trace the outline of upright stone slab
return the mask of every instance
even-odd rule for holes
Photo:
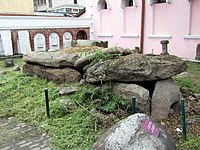
[[[42,52],[46,51],[46,45],[45,38],[44,34],[40,33],[37,33],[34,37],[34,50],[37,52]]]
[[[72,36],[70,32],[65,32],[63,35],[63,48],[71,47]]]
[[[200,42],[198,45],[197,43],[196,54],[196,55],[195,59],[200,61]]]
[[[51,33],[49,37],[49,49],[50,47],[49,51],[56,51],[60,49],[59,35],[56,33]]]
[[[136,105],[137,109],[138,109],[144,113],[146,114],[150,114],[149,110],[150,106],[149,101],[150,100],[149,91],[146,89],[138,85],[134,84],[129,84],[120,83],[116,84],[113,88],[112,92],[115,94],[122,96],[123,98],[131,101],[133,95],[134,96],[136,97]]]
[[[23,54],[31,52],[30,39],[29,34],[30,33],[26,30],[22,31],[18,31],[18,35],[19,43],[18,42],[19,46],[18,47],[20,52]]]
[[[162,80],[157,82],[155,86],[155,90],[154,90],[151,102],[151,116],[155,119],[164,119],[168,118],[168,116],[174,112],[178,111],[178,110],[180,107],[180,101],[182,97],[182,94],[179,88],[171,78],[170,79]]]
[[[0,31],[1,41],[0,40],[1,44],[1,52],[0,53],[7,56],[9,55],[13,55],[12,41],[11,38],[11,31],[9,30],[2,30],[4,31]]]
[[[3,55],[4,55],[3,42],[2,44],[1,33],[0,36],[0,56]]]

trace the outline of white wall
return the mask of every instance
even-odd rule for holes
[[[63,5],[74,5],[74,0],[52,0],[52,5],[53,7],[57,7]],[[85,6],[85,0],[77,0],[77,4],[81,6]]]
[[[76,18],[58,17],[52,17],[34,16],[0,16],[0,30],[4,30],[9,29],[7,30],[14,29],[31,29],[50,28],[77,28],[86,27],[90,27],[90,19],[86,18]]]

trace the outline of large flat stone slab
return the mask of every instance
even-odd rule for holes
[[[34,52],[28,53],[23,55],[23,60],[27,63],[36,64],[49,67],[74,67],[74,65],[75,61],[80,57],[76,54],[69,54],[59,51],[55,51],[57,52]]]
[[[75,70],[74,70],[70,68],[50,68],[42,66],[29,64],[25,64],[23,67],[23,72],[27,74],[34,75],[35,75],[43,79],[46,79],[47,81],[51,81],[55,83],[64,83],[68,84],[73,83],[78,83],[81,79],[81,74]]]
[[[105,62],[99,62],[92,66],[93,67],[88,68],[85,74],[86,81],[92,83],[98,83],[106,81],[128,82],[141,81],[152,81],[170,78],[172,76],[180,73],[186,70],[186,64],[182,59],[175,56],[169,55],[146,55],[135,53],[136,54],[132,54],[125,56],[119,57],[118,59],[103,61]]]

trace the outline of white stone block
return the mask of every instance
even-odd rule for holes
[[[8,56],[9,55],[13,55],[13,50],[11,36],[11,31],[9,30],[2,30],[1,32],[0,30],[1,39],[0,43],[1,42],[0,46],[1,44],[1,48],[0,49],[1,49],[1,53],[4,55]]]
[[[30,43],[29,32],[26,30],[22,31],[18,31],[18,36],[19,42],[18,45],[19,43],[18,49],[19,47],[18,51],[19,51],[23,54],[31,52],[31,47]]]

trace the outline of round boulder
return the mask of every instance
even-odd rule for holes
[[[176,147],[174,142],[172,138],[168,133],[164,127],[150,119],[147,115],[139,113],[132,115],[122,120],[113,126],[99,138],[95,144],[93,145],[92,150],[159,150],[176,150]],[[146,119],[148,119],[151,124],[155,125],[158,130],[159,128],[159,132],[158,136],[151,134],[142,128],[141,126]]]

